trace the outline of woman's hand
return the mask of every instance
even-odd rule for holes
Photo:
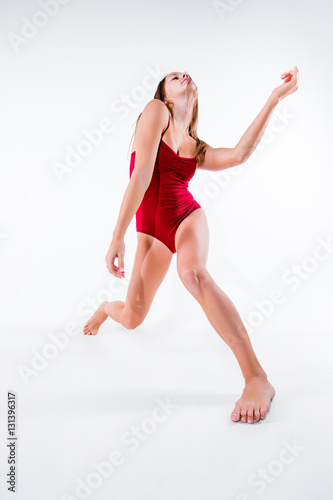
[[[124,270],[124,263],[125,245],[124,240],[120,238],[116,239],[113,238],[106,256],[105,259],[107,267],[110,273],[119,278],[125,277]],[[116,256],[118,259],[118,268],[114,263]]]
[[[286,97],[297,90],[298,89],[298,85],[299,72],[297,67],[295,64],[294,69],[282,74],[281,78],[285,80],[283,84],[273,90],[273,94],[277,95],[279,99],[279,101]]]

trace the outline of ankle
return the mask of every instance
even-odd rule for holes
[[[260,369],[244,377],[245,379],[245,384],[249,383],[255,380],[267,380],[267,373],[262,369]]]

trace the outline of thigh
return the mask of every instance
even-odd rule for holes
[[[154,297],[167,272],[172,259],[172,253],[163,243],[151,236],[143,233],[137,232],[137,247],[125,302],[124,311],[125,315],[133,316],[137,319],[143,321],[149,310]]]
[[[177,252],[177,266],[178,274],[181,270],[190,268],[193,269],[204,268],[206,265],[208,255],[209,241],[209,233],[207,219],[205,214],[202,208],[195,210],[187,217],[183,220],[177,229],[175,237],[175,244]]]

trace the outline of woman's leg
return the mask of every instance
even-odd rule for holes
[[[171,262],[173,254],[163,243],[149,235],[137,232],[137,236],[138,242],[130,280],[125,301],[102,302],[97,310],[86,323],[83,330],[84,334],[97,334],[100,326],[108,317],[121,324],[128,329],[134,329],[142,323],[148,313],[154,297],[166,274]]]
[[[180,225],[177,230],[175,243],[177,252],[177,271],[183,283],[193,296],[200,304],[212,326],[231,349],[235,355],[242,371],[245,381],[245,387],[241,397],[236,403],[231,416],[232,421],[241,421],[250,423],[265,418],[266,413],[269,409],[271,400],[275,394],[275,390],[268,380],[266,373],[260,364],[254,352],[246,329],[236,308],[230,299],[219,287],[206,269],[206,265],[208,253],[209,235],[206,215],[202,209],[197,209],[190,214]]]

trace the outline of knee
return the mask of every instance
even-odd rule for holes
[[[178,270],[178,274],[182,282],[187,289],[191,292],[200,293],[202,286],[206,283],[209,278],[209,274],[205,267],[193,266],[188,267],[180,267]]]
[[[125,313],[122,318],[122,324],[125,328],[129,330],[133,330],[135,329],[142,324],[143,320],[144,319],[132,313]]]

